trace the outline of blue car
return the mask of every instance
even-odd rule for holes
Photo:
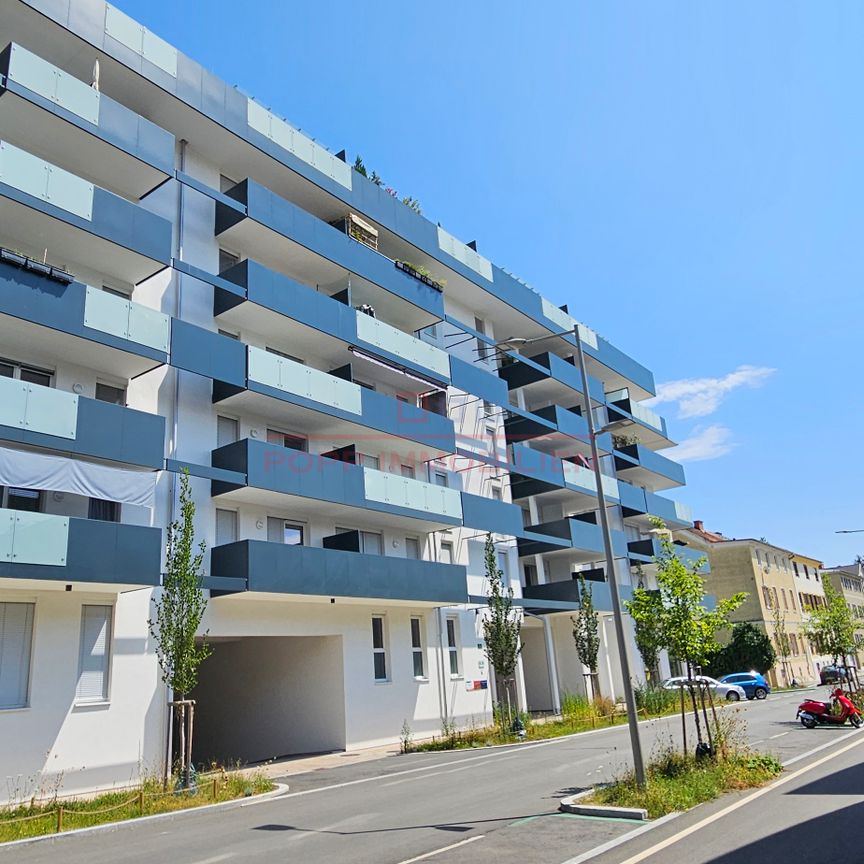
[[[720,682],[728,684],[735,684],[744,689],[748,700],[756,699],[763,700],[772,691],[766,679],[761,674],[753,672],[747,673],[732,673],[719,678]]]

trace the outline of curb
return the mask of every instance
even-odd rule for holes
[[[232,809],[277,798],[287,793],[290,788],[287,784],[275,783],[276,788],[267,792],[252,796],[196,807],[185,808],[169,812],[134,818],[92,826],[0,843],[0,851],[14,847],[61,839],[67,837],[119,829],[126,826],[132,826],[160,820],[165,820],[198,812],[208,812],[219,809]]]
[[[591,795],[596,791],[592,788],[561,799],[558,810],[561,812],[584,816],[628,819],[646,822],[648,818],[647,810],[640,808],[632,808],[601,805],[583,804],[577,803]]]

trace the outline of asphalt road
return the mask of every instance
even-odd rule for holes
[[[289,777],[290,793],[277,799],[219,811],[201,812],[142,823],[129,822],[111,831],[62,837],[50,842],[0,849],[0,862],[53,862],[61,855],[65,864],[170,861],[174,864],[216,864],[220,862],[350,862],[358,864],[404,864],[429,857],[437,864],[543,862],[558,864],[632,832],[633,823],[558,815],[559,798],[623,772],[630,754],[626,726],[556,740],[495,749],[397,756]],[[766,702],[744,704],[730,712],[746,723],[746,735],[758,747],[787,760],[843,735],[843,729],[805,730],[793,719],[802,693],[772,695]],[[674,718],[640,724],[645,754],[680,739],[680,721]],[[643,835],[642,849],[663,838],[662,826]],[[811,842],[825,844],[823,831]],[[603,861],[624,861],[619,854]],[[690,860],[663,857],[655,860]]]

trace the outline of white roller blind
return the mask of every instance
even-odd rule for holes
[[[79,675],[76,693],[76,702],[99,702],[107,700],[110,657],[112,606],[84,605],[82,609],[80,650],[79,655]]]
[[[34,603],[16,603],[2,602],[0,606],[0,709],[24,707],[28,704],[28,689],[34,607]]]
[[[223,509],[216,509],[216,546],[235,542],[237,539],[237,512]]]
[[[284,543],[285,524],[285,520],[280,518],[272,517],[268,517],[267,522],[267,530],[268,534],[267,538],[269,542]]]

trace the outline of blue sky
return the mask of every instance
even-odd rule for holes
[[[835,535],[838,528],[864,528],[862,503],[862,238],[864,234],[864,121],[860,105],[864,5],[857,2],[575,2],[419,3],[379,0],[372,4],[209,0],[203,17],[201,0],[114,0],[119,6],[184,51],[337,151],[358,154],[402,194],[418,197],[426,215],[541,290],[654,371],[670,430],[686,460],[688,486],[677,494],[708,527],[734,537],[755,536],[835,564],[864,552],[864,535]]]

